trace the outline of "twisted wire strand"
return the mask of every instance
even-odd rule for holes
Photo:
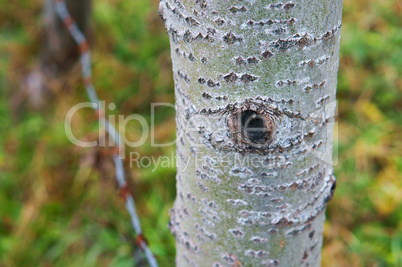
[[[114,144],[120,148],[124,145],[120,136],[120,135],[116,129],[105,117],[105,109],[99,104],[99,99],[92,83],[90,53],[87,42],[85,37],[71,16],[64,0],[54,0],[56,12],[79,47],[80,53],[80,62],[82,69],[82,74],[86,91],[89,98],[92,103],[100,123],[108,133]],[[151,267],[158,267],[158,264],[154,256],[148,246],[144,236],[142,233],[140,221],[136,210],[134,200],[129,190],[125,177],[125,173],[122,160],[119,156],[119,153],[114,153],[113,158],[115,165],[115,175],[120,189],[120,193],[124,199],[126,208],[131,218],[131,223],[136,235],[136,242],[143,251],[148,262]]]

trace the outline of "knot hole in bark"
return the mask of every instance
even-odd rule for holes
[[[271,130],[264,117],[256,112],[252,110],[247,110],[240,113],[241,119],[241,126],[244,136],[248,138],[252,143],[259,143],[257,144],[265,143],[271,135]]]
[[[250,109],[246,109],[244,110],[238,110],[232,113],[230,117],[228,122],[228,126],[235,140],[241,143],[249,145],[256,147],[267,144],[271,139],[273,131],[274,126],[272,118],[267,114],[261,114],[254,110]]]

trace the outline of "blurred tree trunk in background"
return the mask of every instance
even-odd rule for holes
[[[45,99],[48,93],[57,89],[52,88],[54,83],[58,84],[69,75],[72,68],[78,61],[80,55],[78,47],[65,26],[58,16],[55,9],[55,5],[53,0],[45,0],[44,13],[44,21],[45,29],[39,56],[39,66],[30,73],[27,80],[27,87],[31,104],[35,107],[40,107]],[[83,33],[87,33],[91,2],[90,0],[65,0],[70,13]]]
[[[41,66],[43,70],[51,75],[55,75],[70,68],[72,64],[76,63],[79,57],[79,51],[78,47],[65,26],[56,13],[54,0],[46,0],[44,12],[45,17],[46,37],[43,41],[43,44],[41,54]],[[65,0],[68,10],[82,32],[85,33],[87,28],[90,12],[90,0]]]
[[[282,2],[262,1],[218,1],[196,0],[192,1],[162,0],[159,10],[169,34],[175,84],[177,120],[177,197],[171,213],[170,227],[176,239],[177,249],[176,262],[177,266],[319,266],[326,203],[332,198],[336,184],[332,163],[332,138],[336,91],[342,6],[342,0],[321,0]]]

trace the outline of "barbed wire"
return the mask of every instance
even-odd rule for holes
[[[84,85],[88,96],[92,104],[100,123],[108,133],[114,144],[120,148],[125,145],[122,143],[120,135],[116,129],[105,117],[105,110],[100,104],[96,91],[92,83],[90,53],[88,44],[84,35],[81,31],[76,23],[71,16],[64,0],[54,0],[56,12],[67,28],[68,28],[69,32],[79,47],[80,53],[80,62],[82,70],[82,74],[84,81]],[[123,166],[123,162],[119,155],[120,149],[119,149],[117,153],[114,153],[113,158],[115,165],[115,174],[120,190],[120,195],[124,198],[126,208],[131,218],[131,223],[136,235],[136,242],[143,251],[148,262],[151,267],[158,267],[158,264],[154,256],[148,246],[145,238],[142,232],[140,221],[136,211],[134,199],[129,190],[125,177],[125,171]]]

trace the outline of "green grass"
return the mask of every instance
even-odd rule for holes
[[[64,116],[69,108],[75,104],[87,100],[80,78],[72,78],[71,90],[58,93],[44,110],[36,111],[29,107],[20,86],[28,70],[34,66],[40,43],[40,15],[42,1],[0,0],[0,266],[130,266],[134,264],[134,238],[129,219],[115,184],[111,158],[101,148],[77,149],[64,135]],[[328,206],[323,253],[323,266],[402,266],[402,186],[401,133],[402,41],[401,4],[394,0],[355,0],[345,1],[338,88],[339,162],[335,169],[338,182],[335,198]],[[101,98],[117,105],[117,112],[127,115],[139,113],[150,119],[150,102],[174,102],[173,86],[168,37],[157,13],[158,1],[100,0],[94,2],[92,22],[94,44],[92,54],[94,82]],[[167,229],[169,208],[173,205],[175,194],[175,168],[158,168],[156,172],[142,168],[130,168],[128,162],[126,168],[146,237],[161,266],[174,266],[174,238]],[[97,136],[97,125],[89,111],[82,111],[74,117],[75,134],[82,139],[91,140]],[[157,113],[156,137],[158,141],[174,139],[174,110],[160,109]],[[174,148],[153,148],[148,140],[144,146],[131,150],[147,156],[170,155]],[[140,131],[132,125],[126,135],[133,140],[139,137]]]

